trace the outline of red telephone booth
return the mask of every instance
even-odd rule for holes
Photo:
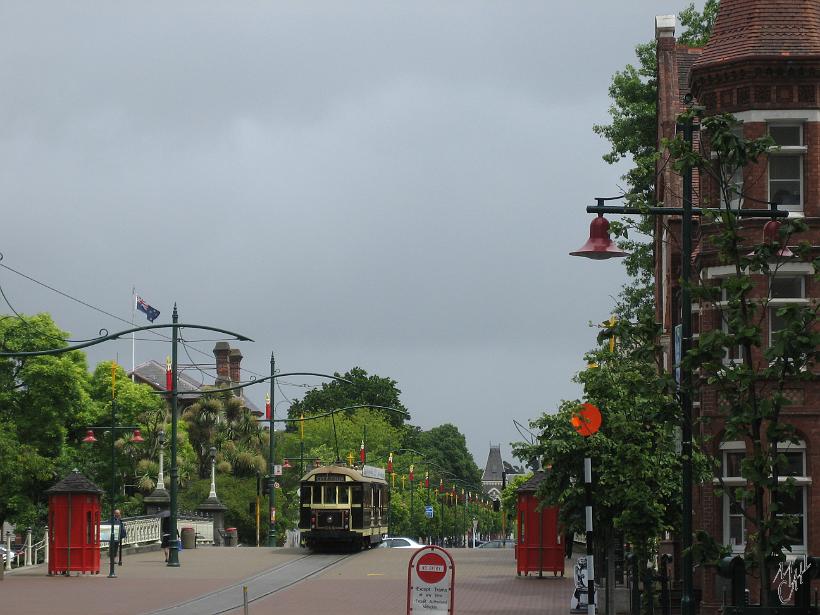
[[[61,574],[68,575],[72,571],[85,573],[100,574],[100,501],[102,490],[76,470],[64,479],[45,491],[49,498],[49,560],[48,575]]]
[[[536,572],[541,577],[544,571],[564,575],[564,564],[565,552],[558,526],[558,507],[545,507],[538,509],[539,502],[536,498],[537,487],[544,479],[544,472],[536,472],[534,476],[518,488],[517,493],[518,522],[516,550],[517,570],[518,575]]]

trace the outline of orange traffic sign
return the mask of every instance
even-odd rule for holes
[[[574,429],[583,437],[588,437],[596,433],[600,428],[602,421],[600,410],[594,405],[590,403],[584,403],[579,410],[574,413],[571,420]]]

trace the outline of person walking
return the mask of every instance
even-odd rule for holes
[[[115,556],[118,556],[118,565],[122,567],[122,547],[126,534],[126,530],[121,518],[121,511],[117,508],[114,512],[114,519],[119,531],[115,533]]]

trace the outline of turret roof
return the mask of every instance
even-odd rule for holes
[[[820,58],[820,0],[721,0],[719,9],[711,36],[702,54],[693,65],[694,72],[703,67],[741,60],[772,58]]]

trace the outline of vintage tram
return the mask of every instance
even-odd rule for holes
[[[384,469],[366,465],[360,468],[337,465],[319,466],[302,477],[300,488],[300,508],[299,529],[307,547],[315,550],[331,547],[348,547],[355,550],[377,546],[387,532],[388,501],[389,497]]]

